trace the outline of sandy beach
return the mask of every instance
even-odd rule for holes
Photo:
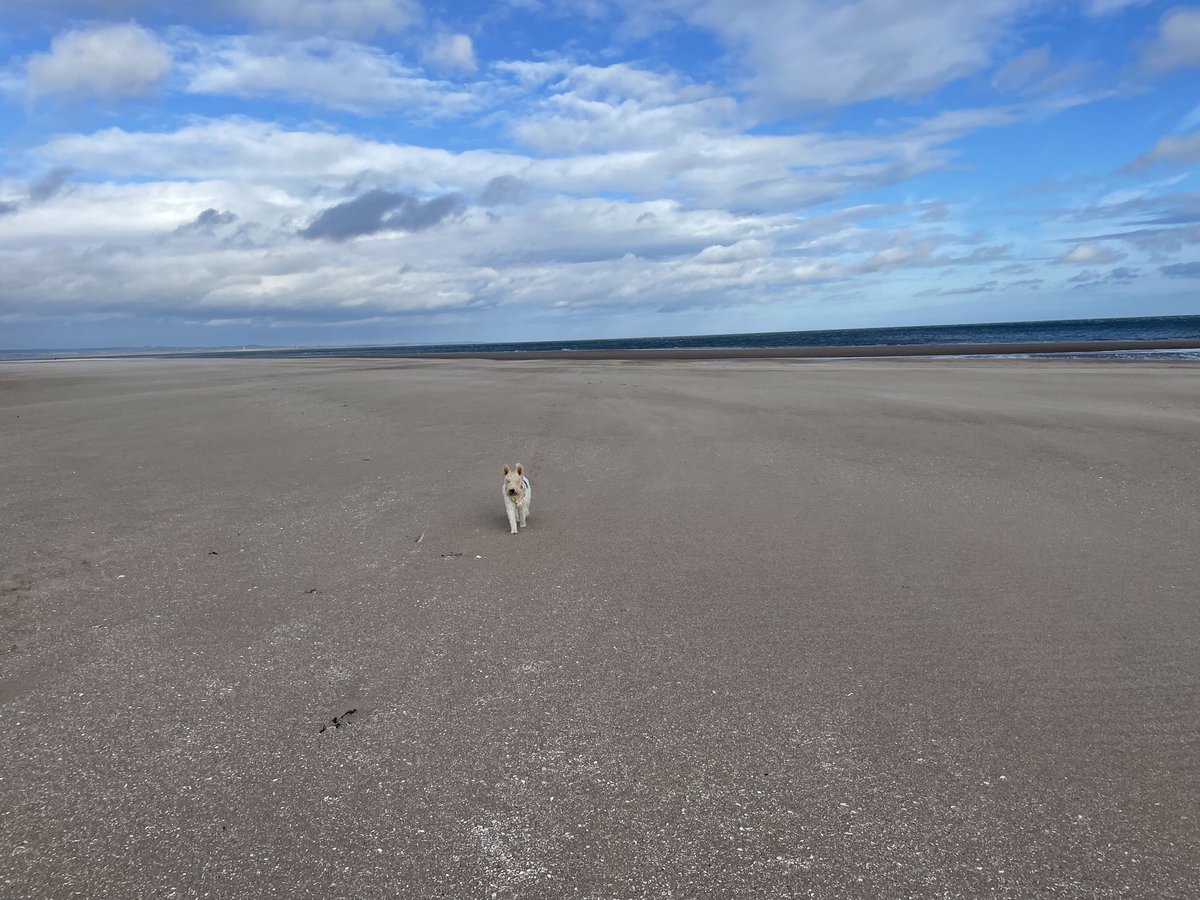
[[[0,895],[7,897],[575,897],[579,898],[952,897],[1195,898],[1200,878],[1200,364],[1022,360],[380,360],[253,360],[0,363]],[[528,530],[511,537],[498,492],[504,462],[526,464],[535,489]]]

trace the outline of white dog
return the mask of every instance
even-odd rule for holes
[[[511,533],[518,534],[518,526],[524,527],[530,510],[531,494],[531,485],[529,479],[525,476],[523,466],[518,463],[514,471],[507,465],[503,466],[504,478],[502,493]]]

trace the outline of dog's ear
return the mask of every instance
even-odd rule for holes
[[[506,463],[503,467],[503,473],[506,477],[509,474],[511,470],[507,464]]]
[[[517,464],[516,469],[516,474],[520,476],[524,474],[523,464]]]

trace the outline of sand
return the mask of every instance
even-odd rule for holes
[[[0,364],[0,895],[7,897],[1196,897],[1200,882],[1200,364],[1071,361],[142,361]],[[502,463],[525,463],[535,488],[528,530],[511,537],[499,495]]]

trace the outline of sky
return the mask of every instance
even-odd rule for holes
[[[1200,313],[1200,5],[1124,0],[382,0],[198,0],[185,4],[122,0],[0,0],[0,349],[154,346],[325,345],[536,340]]]

